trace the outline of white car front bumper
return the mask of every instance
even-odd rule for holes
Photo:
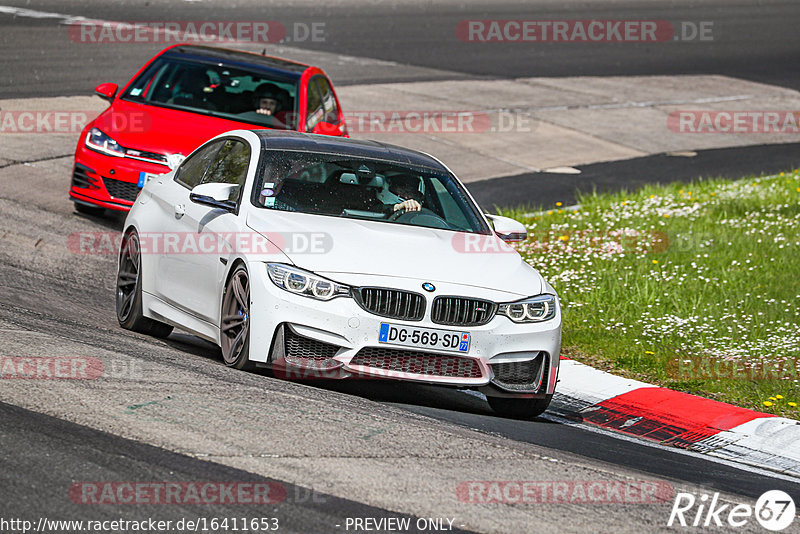
[[[517,324],[504,316],[495,314],[486,324],[471,326],[436,324],[431,319],[431,308],[435,295],[452,295],[493,300],[510,296],[475,287],[460,287],[437,281],[437,292],[425,294],[421,289],[422,280],[399,279],[381,280],[383,287],[414,292],[425,296],[425,311],[422,320],[414,321],[379,316],[365,309],[352,297],[343,297],[322,301],[291,293],[275,286],[269,278],[264,263],[253,262],[249,265],[251,300],[251,333],[250,360],[267,363],[284,373],[287,378],[343,378],[352,377],[394,379],[468,388],[479,388],[488,395],[538,397],[554,393],[558,370],[561,335],[561,316],[559,310],[554,319],[541,323]],[[434,349],[391,345],[378,340],[381,323],[469,334],[470,344],[467,352],[445,352]],[[369,277],[369,286],[377,286],[373,277]]]

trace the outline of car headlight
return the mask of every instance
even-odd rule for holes
[[[328,300],[342,296],[350,296],[350,288],[301,269],[282,264],[270,263],[267,266],[269,277],[275,285],[289,292],[321,300]]]
[[[522,323],[543,322],[554,318],[557,310],[557,298],[553,295],[541,295],[520,301],[500,304],[498,308],[498,313],[506,316],[516,323]]]
[[[126,150],[116,142],[116,141],[96,127],[92,127],[87,134],[85,140],[85,144],[88,148],[113,156],[122,157],[126,155]]]

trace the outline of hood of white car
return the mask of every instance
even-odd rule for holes
[[[382,222],[266,210],[248,213],[246,225],[273,241],[298,267],[334,278],[337,273],[415,279],[424,282],[443,282],[501,291],[524,297],[541,293],[545,284],[539,273],[522,260],[518,253],[493,234],[481,235]]]

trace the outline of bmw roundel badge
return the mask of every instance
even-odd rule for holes
[[[434,290],[436,289],[435,286],[431,283],[427,282],[422,284],[422,288],[427,291],[430,292],[436,291]]]

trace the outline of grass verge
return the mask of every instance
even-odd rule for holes
[[[632,193],[583,195],[576,211],[558,205],[533,217],[510,211],[502,213],[524,222],[530,238],[517,249],[557,290],[563,304],[563,355],[612,372],[740,406],[800,419],[800,170],[790,173],[732,181],[721,179],[665,186],[650,186]]]

